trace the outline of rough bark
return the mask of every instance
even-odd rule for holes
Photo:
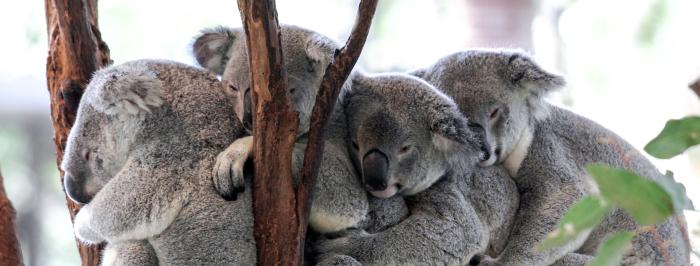
[[[297,193],[297,214],[301,219],[299,229],[302,243],[304,242],[313,190],[322,158],[328,122],[342,86],[350,74],[361,53],[367,37],[377,5],[378,0],[362,0],[359,5],[358,12],[352,31],[344,47],[336,52],[333,61],[327,68],[321,84],[311,116],[307,147],[305,151],[303,167],[300,174],[301,178]]]
[[[15,211],[11,203],[7,197],[4,187],[4,182],[2,174],[0,172],[0,261],[4,265],[12,266],[17,265],[22,265],[22,255],[21,255],[19,242],[16,233],[15,219],[16,215]]]
[[[87,83],[95,70],[110,63],[108,48],[101,38],[97,22],[97,0],[46,0],[45,5],[49,51],[46,68],[48,89],[50,94],[52,123],[54,131],[54,140],[56,148],[57,163],[59,170],[69,130],[73,124],[80,99]],[[78,242],[78,247],[83,265],[98,265],[101,246],[87,246]],[[79,206],[66,197],[69,212],[72,220],[79,209]],[[61,170],[60,175],[61,184],[63,184],[63,173]]]
[[[239,0],[238,5],[245,30],[251,73],[251,82],[255,112],[253,125],[254,149],[254,172],[253,189],[255,228],[254,233],[257,249],[258,265],[296,265],[299,261],[299,256],[302,245],[298,236],[299,219],[295,212],[296,202],[292,180],[292,154],[299,122],[286,92],[287,80],[282,54],[279,28],[274,0]]]
[[[298,120],[286,92],[287,81],[282,54],[279,28],[274,0],[239,0],[238,4],[246,34],[251,73],[255,113],[253,130],[255,175],[253,186],[255,229],[258,263],[262,265],[300,265],[303,260],[303,251],[310,200],[321,159],[327,121],[342,85],[349,75],[360,54],[366,38],[377,3],[377,0],[361,1],[356,22],[352,33],[345,46],[335,54],[335,60],[327,69],[312,115],[311,126],[302,175],[299,187],[295,189],[292,180],[292,154],[298,126]]]

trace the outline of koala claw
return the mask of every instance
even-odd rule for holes
[[[78,213],[75,218],[74,223],[74,232],[77,238],[82,242],[89,244],[96,244],[105,241],[105,239],[90,228],[89,223],[92,215],[89,206],[84,206]]]
[[[245,184],[244,167],[245,163],[252,151],[252,137],[248,136],[237,140],[217,156],[215,166],[212,173],[214,186],[218,193],[227,200],[235,200],[238,193],[243,192]]]

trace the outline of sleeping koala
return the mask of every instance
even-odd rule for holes
[[[244,131],[242,124],[230,114],[234,109],[221,90],[223,86],[214,76],[203,70],[173,62],[149,60],[141,60],[108,67],[95,73],[81,100],[75,123],[69,135],[62,165],[66,193],[73,200],[84,205],[76,216],[74,228],[77,238],[86,243],[108,242],[102,265],[199,265],[217,263],[229,265],[253,265],[256,260],[253,233],[252,198],[249,192],[239,193],[237,201],[230,202],[222,199],[214,189],[210,175],[217,154]]]
[[[563,78],[545,71],[526,55],[518,51],[502,50],[473,50],[450,55],[439,60],[427,69],[418,70],[412,73],[422,78],[454,97],[461,111],[477,126],[483,128],[486,134],[485,150],[489,154],[480,161],[482,165],[502,164],[514,179],[520,192],[520,204],[513,231],[506,247],[500,256],[485,259],[481,265],[548,265],[568,252],[575,251],[580,254],[592,255],[604,239],[618,230],[630,230],[638,233],[622,261],[623,265],[689,265],[689,247],[684,217],[680,213],[665,222],[651,227],[640,227],[622,210],[616,209],[596,228],[589,234],[565,246],[539,251],[535,248],[555,228],[563,215],[573,203],[585,196],[597,192],[597,187],[585,171],[585,165],[592,163],[604,163],[630,170],[642,176],[658,179],[661,175],[658,170],[626,141],[598,124],[564,109],[549,104],[544,99],[548,93],[563,86],[565,82]]]
[[[358,174],[353,166],[348,153],[347,134],[344,111],[336,104],[329,122],[323,156],[315,188],[310,212],[309,223],[313,230],[320,233],[338,232],[351,227],[358,227],[373,231],[378,230],[403,218],[408,213],[402,198],[398,197],[387,200],[368,199],[367,194],[360,184]],[[310,117],[316,95],[327,66],[332,61],[334,53],[338,46],[335,42],[318,33],[291,25],[281,25],[281,38],[285,65],[289,81],[289,91],[294,107],[298,112],[300,124],[293,159],[296,174],[302,165]],[[220,27],[212,30],[206,30],[196,38],[193,47],[194,54],[200,64],[222,77],[227,86],[228,95],[235,103],[236,113],[249,128],[252,121],[252,115],[249,67],[245,37],[243,29],[233,29]],[[243,181],[243,167],[252,151],[252,137],[245,137],[237,140],[218,157],[213,176],[217,191],[228,198],[237,192]],[[343,90],[347,90],[350,85],[349,81],[343,85]],[[373,210],[382,209],[381,213]]]
[[[352,142],[351,157],[357,168],[361,170],[362,183],[371,194],[382,198],[400,195],[405,198],[410,210],[410,216],[395,225],[374,233],[361,230],[351,230],[347,236],[320,242],[317,247],[322,253],[341,254],[353,258],[363,265],[466,265],[475,254],[499,254],[509,234],[513,216],[518,206],[518,197],[515,185],[502,167],[477,168],[477,157],[482,137],[471,128],[452,100],[422,80],[402,74],[385,74],[373,76],[355,75],[352,88],[343,97],[342,104],[347,115],[348,128]]]

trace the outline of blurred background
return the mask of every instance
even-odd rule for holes
[[[562,73],[569,79],[569,87],[552,97],[552,102],[571,109],[608,127],[640,149],[661,130],[666,120],[700,113],[700,101],[686,86],[700,75],[700,37],[698,33],[700,1],[693,0],[385,0],[380,3],[359,67],[370,72],[403,71],[426,66],[448,53],[475,47],[513,47],[530,51],[547,69]],[[23,254],[27,265],[79,265],[79,260],[69,218],[59,180],[50,123],[49,100],[45,78],[47,41],[43,1],[16,1],[0,10],[0,60],[0,153],[0,164],[10,198],[16,207]],[[191,40],[201,29],[218,25],[241,26],[235,0],[170,1],[100,0],[99,5],[99,21],[103,39],[108,44],[115,63],[144,58],[162,58],[194,64],[190,51]],[[304,26],[344,42],[352,26],[358,0],[277,0],[280,22]],[[661,170],[672,170],[679,181],[683,182],[696,205],[700,202],[700,150],[692,150],[671,160],[653,160]],[[700,245],[700,216],[695,212],[686,212],[693,242]]]

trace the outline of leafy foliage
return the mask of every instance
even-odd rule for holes
[[[631,241],[634,236],[634,233],[627,231],[620,231],[615,234],[607,239],[599,248],[596,254],[595,259],[591,262],[590,266],[612,266],[619,265],[622,255],[625,250],[629,245]]]
[[[629,171],[608,166],[601,164],[592,164],[587,166],[587,170],[597,183],[601,192],[602,196],[630,213],[637,222],[643,225],[649,225],[662,222],[667,218],[672,215],[675,209],[672,198],[666,190],[656,183],[652,181],[639,176]]]
[[[694,116],[681,119],[669,120],[660,134],[645,146],[644,150],[652,156],[662,159],[668,159],[680,154],[690,147],[695,145],[700,144],[700,117]]]
[[[611,208],[611,205],[601,197],[596,195],[592,195],[584,198],[572,206],[570,210],[565,215],[561,221],[557,229],[549,234],[546,240],[540,244],[539,249],[543,250],[546,249],[564,244],[572,240],[585,230],[589,230],[598,225]]]

